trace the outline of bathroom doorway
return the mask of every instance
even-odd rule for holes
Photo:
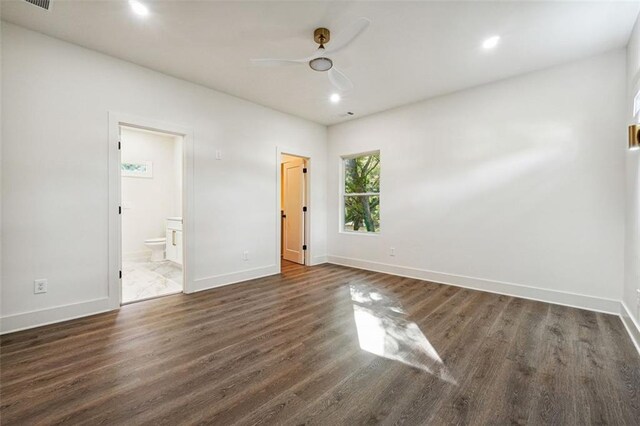
[[[121,270],[121,303],[125,304],[183,292],[184,285],[183,210],[183,136],[120,124],[120,166]]]
[[[308,196],[307,192],[308,158],[282,153],[280,157],[280,216],[281,220],[280,233],[280,250],[281,264],[291,262],[304,265],[308,264],[306,255],[308,246],[307,235]]]

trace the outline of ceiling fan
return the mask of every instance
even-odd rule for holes
[[[250,61],[255,65],[276,66],[308,63],[311,69],[320,72],[327,72],[328,78],[332,85],[341,91],[347,91],[353,89],[353,84],[349,78],[335,67],[330,56],[346,48],[359,36],[367,29],[371,22],[369,19],[362,17],[353,22],[338,35],[339,43],[335,45],[325,48],[325,44],[330,42],[331,34],[328,28],[317,28],[314,32],[314,40],[319,46],[312,56],[298,59],[275,59],[271,58],[253,59]]]

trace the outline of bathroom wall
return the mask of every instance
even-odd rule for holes
[[[276,265],[279,213],[277,196],[278,146],[288,153],[298,149],[311,156],[311,254],[313,263],[326,261],[326,127],[81,47],[2,22],[2,230],[2,331],[8,331],[113,309],[118,297],[108,290],[109,225],[109,111],[186,127],[192,131],[194,160],[193,179],[194,250],[188,254],[193,265],[191,275],[195,291],[280,272]],[[33,279],[48,278],[48,293],[34,295]],[[249,251],[248,259],[243,261],[243,251]],[[221,159],[216,160],[216,150],[221,152]]]
[[[121,128],[121,162],[150,161],[152,164],[152,178],[122,176],[122,253],[123,259],[141,258],[148,257],[150,251],[144,244],[144,239],[165,237],[166,218],[172,216],[181,216],[182,178],[182,138],[143,130]]]
[[[417,103],[330,127],[328,163],[329,195],[328,208],[329,261],[481,289],[618,313],[622,296],[624,245],[624,168],[626,152],[625,99],[625,50],[619,49],[609,53]],[[380,149],[381,161],[381,234],[374,236],[339,232],[339,156]]]

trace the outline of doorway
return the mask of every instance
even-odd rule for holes
[[[286,154],[281,154],[280,163],[280,206],[281,226],[280,245],[281,249],[280,254],[282,260],[303,265],[307,264],[306,258],[307,244],[307,214],[308,210],[307,203],[308,199],[307,192],[308,160],[307,158]]]
[[[120,125],[120,165],[121,271],[121,303],[125,304],[183,292],[184,284],[183,216],[183,136],[149,129]]]

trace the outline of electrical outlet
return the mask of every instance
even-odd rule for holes
[[[249,259],[249,252],[247,251],[243,251],[242,258],[244,261],[248,261]]]
[[[45,293],[47,292],[47,287],[48,283],[47,279],[36,279],[38,280],[34,280],[34,294]]]
[[[222,160],[222,151],[220,150],[216,150],[215,153],[215,159],[218,160]]]
[[[395,256],[395,247],[391,247],[389,253],[390,256]]]

